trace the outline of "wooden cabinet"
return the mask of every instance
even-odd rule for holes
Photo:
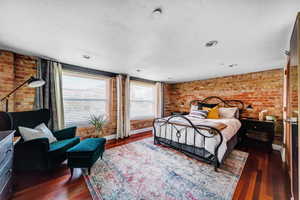
[[[285,158],[287,165],[291,182],[291,193],[294,200],[299,200],[299,149],[299,136],[298,138],[299,130],[299,116],[300,100],[299,96],[300,90],[300,72],[299,68],[300,60],[300,13],[298,13],[290,41],[290,48],[289,52],[288,63],[284,71],[284,95],[283,100],[284,106],[283,110],[284,126],[284,143]]]

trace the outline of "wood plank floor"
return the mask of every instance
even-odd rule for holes
[[[287,172],[282,162],[278,151],[274,151],[271,153],[267,153],[267,151],[256,147],[247,147],[246,146],[238,148],[244,151],[246,151],[250,154],[234,195],[234,200],[242,199],[249,200],[253,199],[266,200],[285,200],[289,199],[289,184]],[[72,180],[70,178],[70,173],[65,163],[60,168],[49,172],[42,172],[20,173],[16,173],[16,182],[14,188],[14,194],[12,199],[17,200],[63,200],[67,199],[74,200],[92,200],[87,187],[79,169],[75,171]],[[117,141],[109,141],[106,148],[113,148],[113,147],[125,144],[152,136],[150,132],[134,135],[126,139]]]

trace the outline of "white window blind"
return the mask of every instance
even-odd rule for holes
[[[88,125],[91,114],[98,115],[102,114],[108,116],[108,93],[109,79],[100,76],[92,75],[81,73],[65,71],[64,70],[62,79],[63,91],[64,114],[65,124],[66,127],[75,126],[83,126]]]
[[[155,85],[136,81],[131,81],[130,84],[130,119],[143,119],[154,118],[155,112]]]

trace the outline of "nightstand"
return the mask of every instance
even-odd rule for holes
[[[170,115],[188,115],[189,113],[190,112],[185,112],[175,111],[170,113],[172,114]]]
[[[274,139],[275,131],[275,121],[261,121],[254,119],[250,119],[245,118],[241,119],[241,121],[242,125],[239,134],[241,138],[241,143],[244,144],[251,140],[251,142],[255,143],[255,144],[267,146],[267,147],[271,153],[272,151],[272,144]]]

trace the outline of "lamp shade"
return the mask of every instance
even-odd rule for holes
[[[27,84],[28,82],[28,87],[35,88],[43,86],[45,83],[45,81],[44,80],[33,77],[32,77],[28,80]]]

